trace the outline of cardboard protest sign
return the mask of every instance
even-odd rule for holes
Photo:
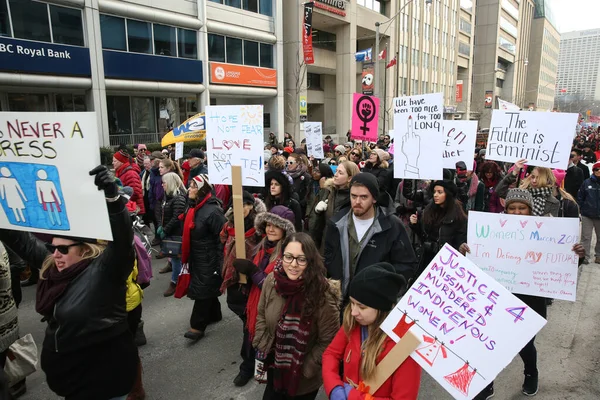
[[[100,164],[99,144],[95,112],[34,113],[0,112],[0,203],[2,210],[0,214],[0,228],[33,232],[65,235],[108,240],[113,240],[104,194],[95,186],[93,177],[89,176],[89,171]]]
[[[324,157],[323,147],[322,124],[321,122],[305,122],[304,125],[305,136],[306,140],[307,154],[309,157],[312,156],[317,159],[323,159]]]
[[[442,93],[436,93],[395,98],[393,102],[394,106],[394,141],[395,145],[394,164],[394,178],[420,179],[442,179],[443,161],[440,156],[443,150],[443,99]]]
[[[378,138],[378,126],[379,104],[379,98],[363,94],[354,93],[353,97],[352,122],[351,139],[364,141],[377,142]]]
[[[579,242],[579,220],[575,218],[557,218],[485,213],[470,211],[468,222],[468,242],[471,252],[467,257],[511,292],[565,300],[576,301],[578,257],[572,250],[572,246]]]
[[[446,244],[395,307],[381,327],[393,340],[399,341],[409,330],[424,341],[411,356],[415,361],[456,399],[471,399],[493,380],[511,362],[514,357],[546,323],[544,319],[453,248]]]
[[[473,157],[475,148],[477,133],[477,121],[444,120],[444,135],[443,139],[444,143],[442,156],[443,158],[443,168],[455,169],[457,162],[461,161],[465,162],[468,170],[472,170],[473,166]]]
[[[212,184],[232,184],[231,167],[235,165],[242,167],[242,185],[253,186],[264,186],[263,143],[263,105],[238,105],[236,106],[206,106],[207,146],[207,152],[209,179]]]
[[[164,136],[161,141],[161,146],[164,147],[179,142],[199,141],[205,139],[206,135],[205,113],[198,113],[185,121]]]
[[[542,113],[530,111],[511,111],[493,110],[487,144],[486,159],[499,161],[514,162],[520,159],[528,159],[528,165],[562,169],[567,170],[572,142],[572,134],[577,123],[577,113]]]

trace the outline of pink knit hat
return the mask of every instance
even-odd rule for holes
[[[563,187],[563,183],[566,175],[566,171],[561,169],[553,169],[552,171],[555,177],[556,181],[556,186],[559,187]]]

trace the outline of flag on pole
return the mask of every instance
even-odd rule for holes
[[[395,57],[386,65],[386,69],[391,67],[397,64],[397,58]]]
[[[382,50],[379,54],[379,60],[386,60],[387,56],[387,49]]]
[[[368,49],[360,51],[358,51],[355,55],[355,61],[357,62],[368,61],[372,61],[372,48],[368,48]]]
[[[521,108],[516,105],[507,101],[501,100],[503,99],[498,98],[498,105],[500,110],[509,111],[519,111],[520,109]]]

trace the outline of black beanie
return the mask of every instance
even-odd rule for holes
[[[445,189],[445,193],[448,194],[454,198],[456,198],[458,191],[458,189],[456,185],[453,181],[445,180],[439,180],[431,183],[431,192],[432,194],[435,187],[436,186],[441,186]]]
[[[351,188],[355,184],[359,184],[364,185],[375,199],[379,199],[379,184],[376,177],[372,174],[367,172],[362,172],[354,176],[351,181],[350,186]]]
[[[253,195],[249,192],[244,190],[243,193],[243,204],[245,204],[254,205],[255,201],[255,199]]]
[[[396,272],[393,266],[389,263],[385,262],[380,262],[367,267],[359,271],[352,280],[349,287],[349,295],[357,301],[366,306],[383,311],[391,311],[397,301],[400,292],[406,284],[404,277]]]

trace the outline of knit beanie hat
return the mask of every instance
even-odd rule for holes
[[[404,277],[396,272],[394,268],[390,263],[384,262],[380,262],[367,267],[359,271],[350,283],[349,288],[349,295],[357,301],[369,307],[383,311],[388,311],[392,310],[398,298],[399,293],[406,284]]]
[[[376,177],[372,174],[367,172],[363,172],[353,176],[350,184],[350,188],[356,184],[364,185],[369,191],[374,198],[378,199],[380,193],[379,190],[379,184]]]
[[[200,174],[198,175],[193,177],[191,180],[195,182],[197,186],[199,191],[200,191],[205,187],[203,186],[208,186],[208,189],[211,190],[213,189],[213,185],[209,183],[208,176],[205,174]]]
[[[334,149],[334,151],[336,151],[342,154],[344,154],[346,151],[345,147],[342,145],[337,145]]]
[[[243,193],[243,204],[245,204],[254,205],[255,201],[255,199],[253,195],[247,191],[244,190]]]
[[[528,205],[530,209],[533,209],[533,198],[530,192],[526,190],[518,188],[513,188],[508,191],[505,201],[505,208],[508,208],[509,205],[514,202],[520,202]]]
[[[593,164],[592,170],[595,169],[600,169],[600,162],[596,162],[598,163]]]
[[[563,183],[566,175],[566,171],[561,169],[553,169],[552,172],[554,174],[556,181],[556,186],[559,187],[563,187]]]
[[[321,177],[330,178],[334,177],[332,176],[334,175],[330,165],[324,163],[320,163],[318,167]]]
[[[440,180],[432,182],[430,187],[432,193],[435,186],[442,186],[445,190],[446,194],[448,194],[453,197],[456,198],[458,191],[458,189],[456,185],[453,181],[443,179],[445,180]]]
[[[113,157],[122,163],[129,163],[129,155],[125,152],[126,151],[120,150],[115,153],[114,153]]]

